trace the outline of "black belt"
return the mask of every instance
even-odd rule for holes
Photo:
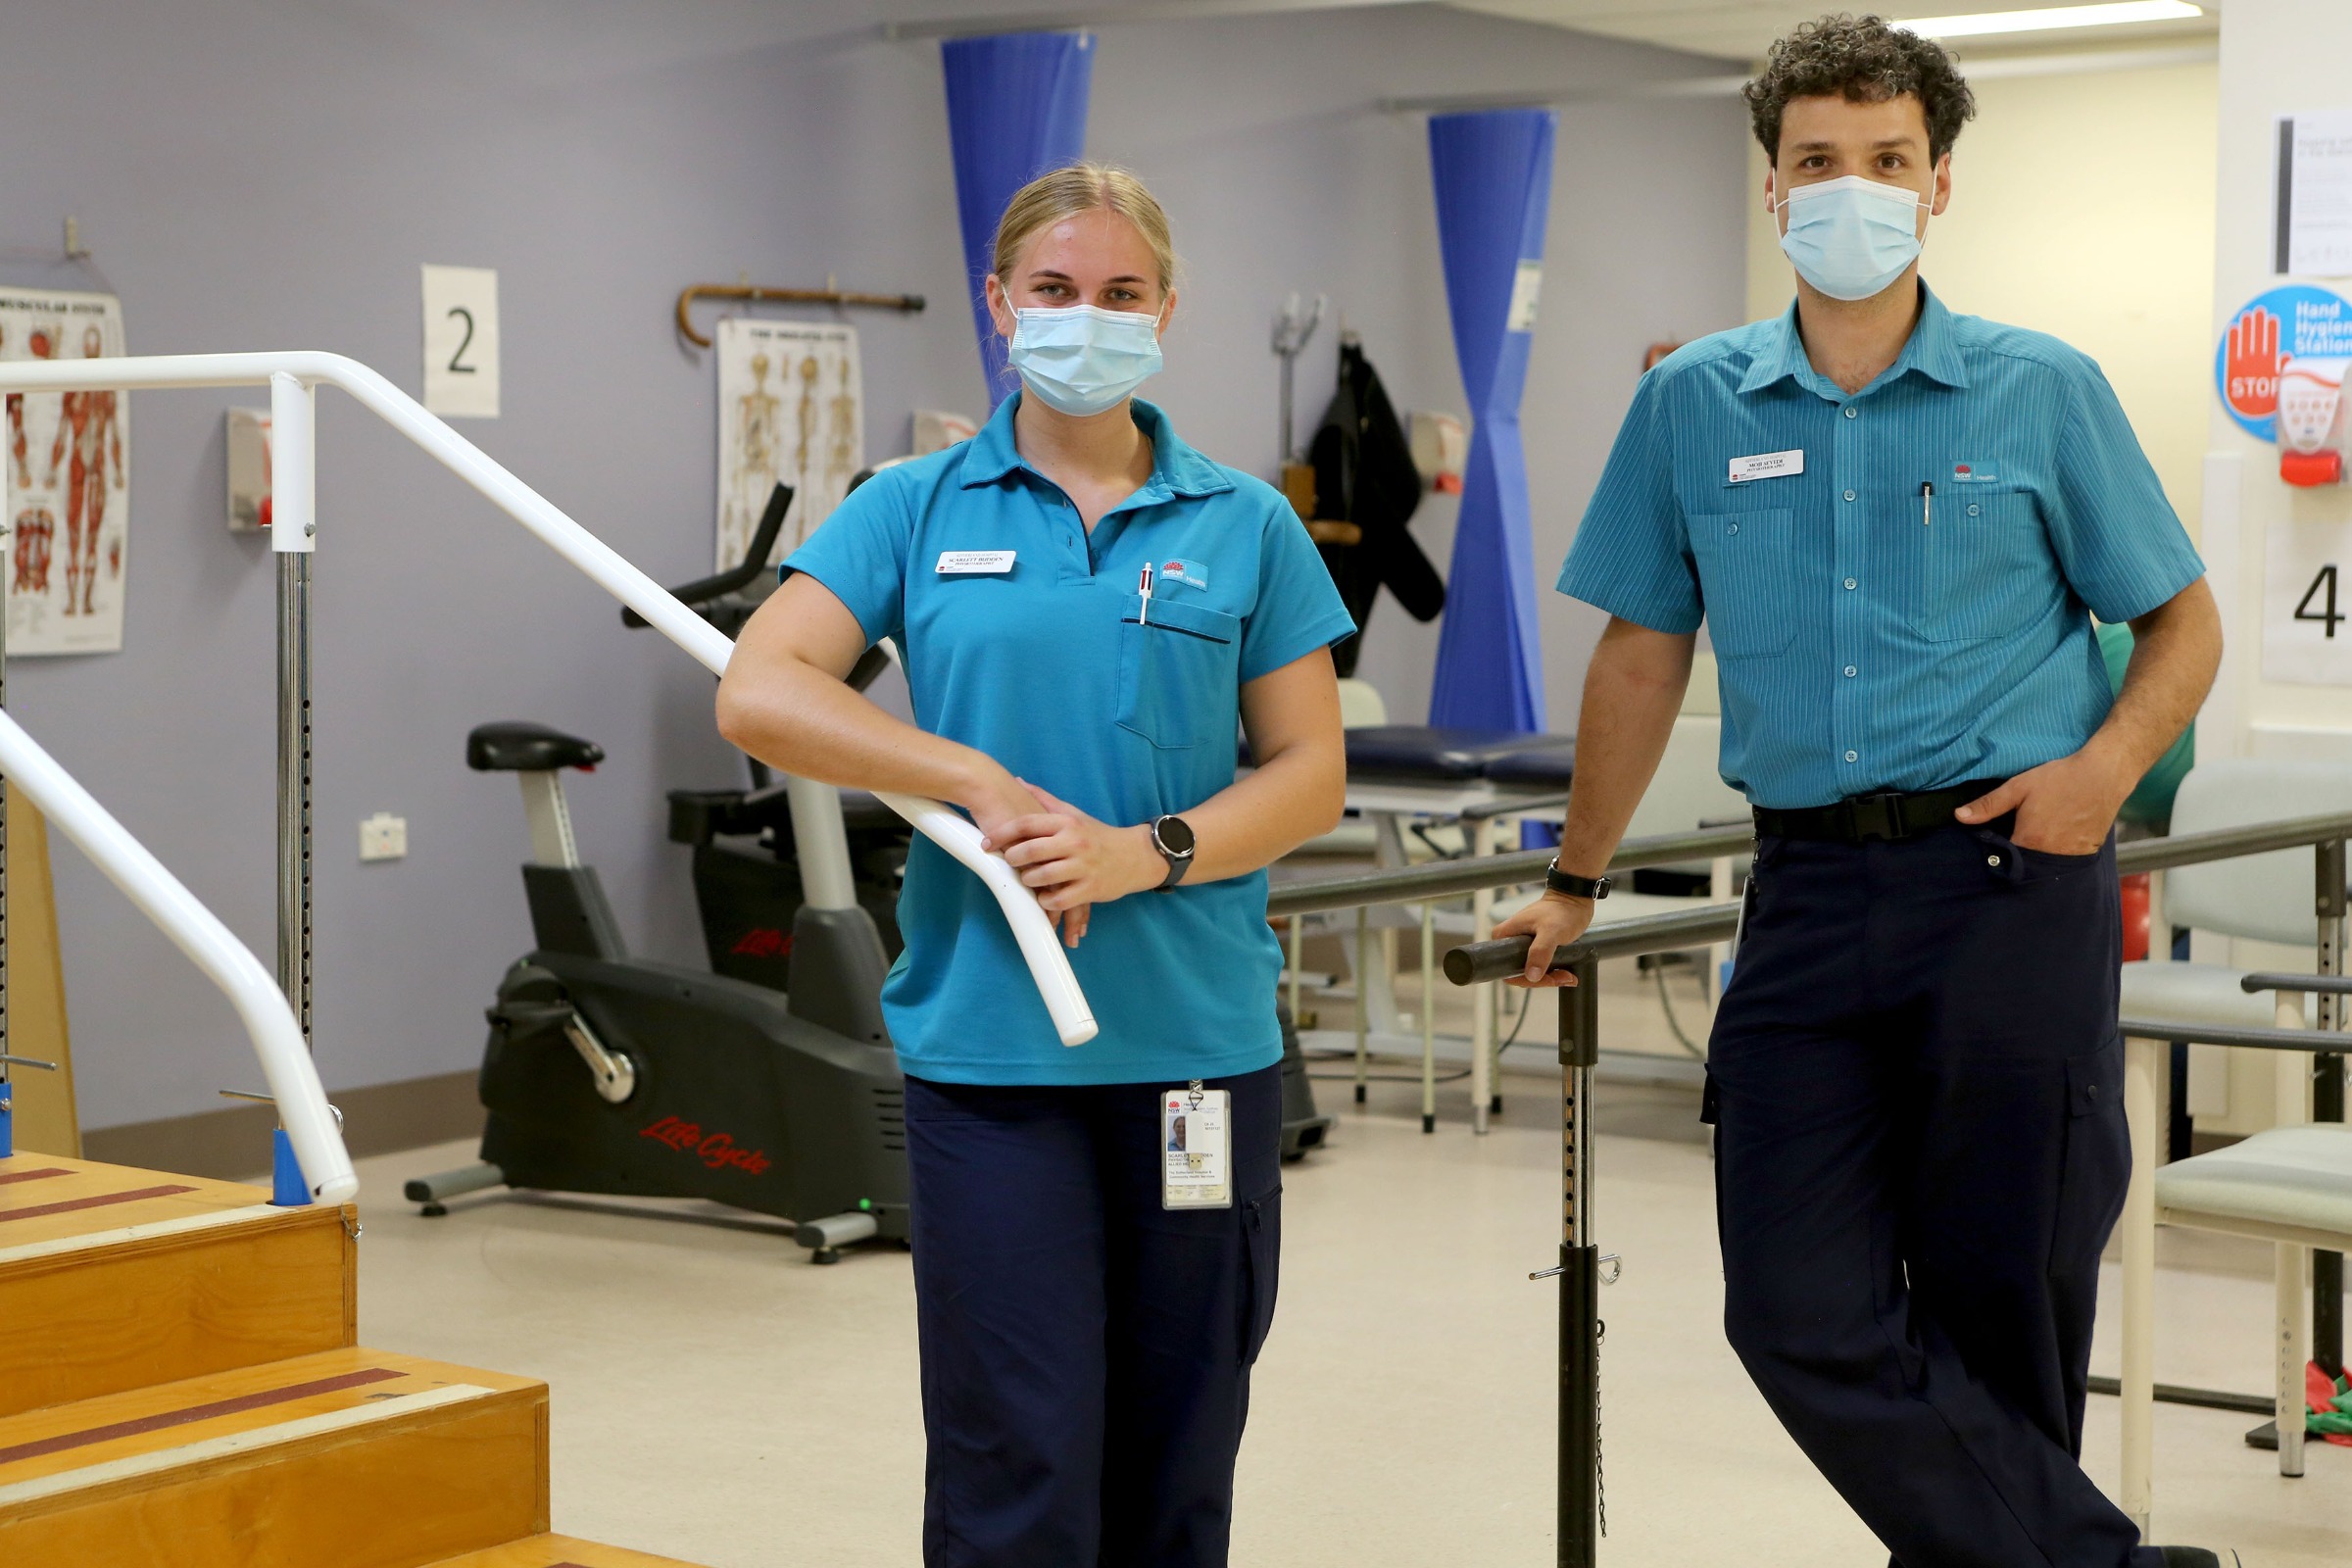
[[[1771,837],[1858,844],[1873,840],[1902,841],[1953,824],[1955,809],[1998,788],[1999,780],[1970,783],[1935,791],[1913,794],[1887,793],[1852,798],[1823,808],[1796,809],[1755,808],[1753,814],[1758,834]]]

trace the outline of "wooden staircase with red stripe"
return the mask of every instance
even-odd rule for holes
[[[362,1348],[356,1343],[356,1214],[348,1208],[273,1208],[259,1188],[27,1153],[0,1160],[0,1565],[30,1568],[691,1568],[673,1560],[549,1534],[548,1390],[541,1382]]]

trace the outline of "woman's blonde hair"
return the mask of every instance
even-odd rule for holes
[[[1011,272],[1032,236],[1052,223],[1099,209],[1113,212],[1131,221],[1153,255],[1163,292],[1173,290],[1177,269],[1166,214],[1137,175],[1112,166],[1082,162],[1050,172],[1027,183],[1011,197],[1000,220],[994,243],[993,271],[1009,289]]]

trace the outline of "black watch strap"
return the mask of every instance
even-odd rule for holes
[[[1546,870],[1544,881],[1548,891],[1570,897],[1598,901],[1607,898],[1613,884],[1612,879],[1605,875],[1597,878],[1589,878],[1561,870],[1555,860]]]

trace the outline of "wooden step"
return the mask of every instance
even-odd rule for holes
[[[697,1568],[683,1560],[650,1554],[563,1536],[543,1535],[442,1561],[430,1568]]]
[[[537,1381],[348,1348],[33,1411],[0,1420],[0,1562],[15,1568],[413,1568],[543,1533],[548,1529],[547,1393]]]
[[[0,1163],[0,1416],[354,1345],[356,1321],[356,1213],[318,1206],[274,1209],[261,1188],[34,1153],[22,1153]]]

